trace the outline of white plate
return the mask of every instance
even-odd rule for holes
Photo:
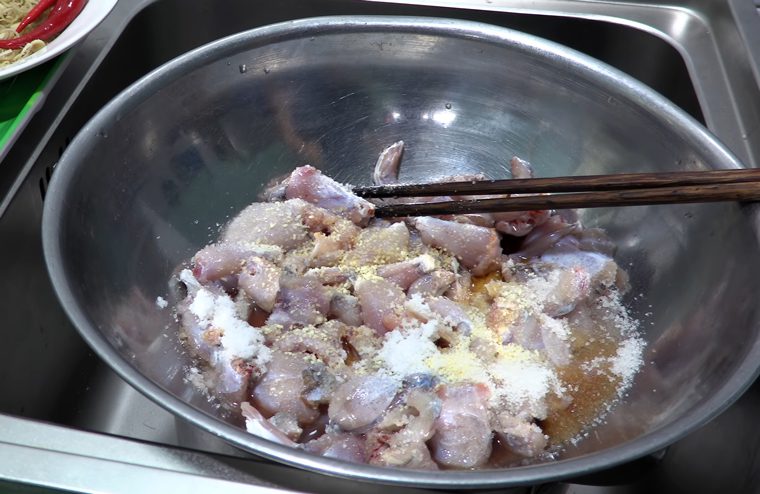
[[[114,7],[117,0],[88,0],[83,10],[67,28],[41,50],[17,62],[0,69],[0,80],[10,77],[43,63],[61,54],[70,48],[83,38],[99,24]]]

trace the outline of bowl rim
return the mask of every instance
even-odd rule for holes
[[[97,135],[122,112],[131,109],[146,97],[191,71],[222,57],[270,43],[327,34],[376,32],[384,30],[462,38],[502,46],[507,45],[544,57],[553,63],[578,71],[586,77],[660,116],[675,131],[725,168],[742,168],[740,161],[705,128],[685,112],[644,84],[596,59],[559,44],[511,29],[477,22],[438,18],[394,16],[328,16],[289,21],[252,29],[217,40],[190,51],[158,67],[118,94],[83,127],[61,157],[52,178],[44,204],[42,230],[44,256],[54,290],[68,317],[91,348],[123,379],[153,401],[178,416],[244,450],[295,467],[342,478],[403,486],[443,488],[447,489],[521,486],[554,481],[586,475],[620,465],[656,452],[702,426],[731,405],[749,386],[760,371],[760,337],[751,345],[745,358],[715,394],[677,419],[653,431],[598,453],[592,453],[555,462],[493,470],[463,471],[423,471],[355,464],[319,456],[262,439],[195,408],[163,388],[143,374],[104,337],[72,294],[72,286],[67,278],[60,245],[62,220],[67,208],[67,190],[76,179],[91,137]],[[756,234],[760,219],[760,207],[745,207]]]

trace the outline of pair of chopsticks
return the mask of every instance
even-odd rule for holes
[[[363,198],[390,198],[510,194],[510,197],[469,199],[452,201],[380,205],[375,210],[375,217],[390,217],[436,215],[604,207],[730,201],[747,201],[760,200],[760,169],[742,169],[687,172],[644,173],[477,181],[417,184],[402,184],[354,187],[353,192]]]

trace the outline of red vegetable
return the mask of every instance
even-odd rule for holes
[[[14,39],[0,40],[0,49],[18,49],[30,42],[38,39],[46,41],[57,35],[61,32],[77,17],[84,7],[86,0],[57,0],[53,8],[47,18],[40,24],[30,31]]]
[[[18,25],[16,29],[16,32],[20,33],[26,26],[33,22],[45,11],[56,3],[56,0],[40,0],[38,4],[34,6]]]

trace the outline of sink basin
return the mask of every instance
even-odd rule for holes
[[[277,484],[303,489],[352,492],[352,485],[322,478],[319,488],[308,474],[251,460],[247,456],[180,421],[133,390],[96,358],[69,323],[53,293],[43,262],[39,228],[46,189],[56,162],[70,140],[97,110],[124,88],[159,65],[191,49],[224,36],[274,22],[321,15],[360,14],[404,15],[461,18],[504,26],[559,42],[606,62],[649,85],[709,127],[749,164],[755,164],[760,94],[752,78],[751,66],[734,13],[742,10],[745,0],[731,0],[721,9],[706,1],[683,2],[690,8],[709,5],[689,18],[686,8],[669,9],[641,2],[533,1],[429,1],[389,3],[357,0],[282,0],[265,3],[246,0],[121,0],[109,18],[81,45],[47,101],[0,166],[0,267],[5,276],[0,304],[4,320],[0,333],[14,348],[0,363],[0,415],[50,422],[74,433],[84,430],[239,457],[230,463]],[[695,465],[689,453],[707,444],[714,446],[732,424],[750,414],[734,409],[706,429],[674,447],[657,468],[664,468],[674,456],[679,462],[649,480],[650,491],[678,479],[685,485],[697,478],[684,466]],[[752,462],[727,462],[718,476],[726,480],[745,476]],[[753,406],[760,389],[749,394],[737,406]],[[713,458],[730,458],[733,451],[714,447]],[[760,437],[760,426],[742,422],[742,427]],[[723,72],[707,71],[723,58]],[[617,471],[612,478],[615,484],[625,480]],[[673,21],[685,18],[679,32]],[[448,6],[414,5],[410,3],[435,3]],[[4,437],[0,432],[0,457]],[[28,482],[37,482],[30,472]]]
[[[115,69],[120,81],[131,82],[155,67],[188,50],[224,36],[263,25],[299,18],[327,15],[392,15],[446,17],[479,21],[511,28],[546,38],[586,53],[628,73],[656,90],[700,120],[704,121],[684,60],[671,45],[646,32],[626,26],[577,18],[481,11],[390,3],[360,2],[349,0],[281,0],[266,6],[245,0],[230,0],[212,3],[196,0],[162,0],[148,6],[130,22],[105,62],[106,68],[100,71],[108,79],[113,79]],[[647,57],[632,57],[631,53],[646,53]],[[134,57],[134,49],[139,50],[140,56]],[[165,26],[172,26],[170,36]]]

